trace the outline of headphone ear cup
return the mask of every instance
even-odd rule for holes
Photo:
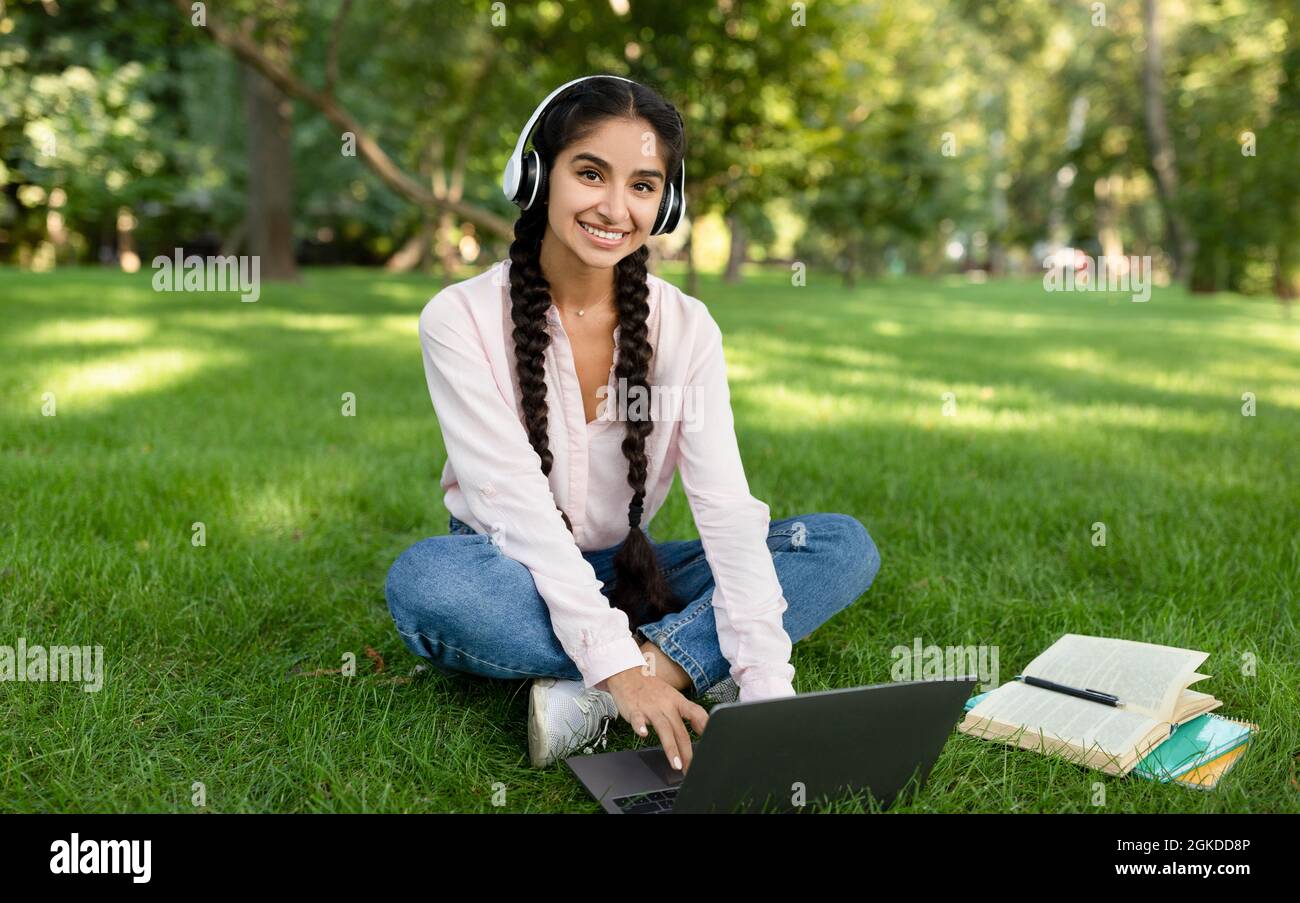
[[[684,212],[685,203],[684,196],[675,189],[672,209],[669,214],[665,227],[665,232],[670,233],[676,230]]]
[[[673,207],[666,225],[666,231],[671,232],[676,230],[685,211],[686,202],[685,193],[685,160],[683,159],[680,165],[679,176],[674,188]]]
[[[539,157],[537,165],[538,179],[537,203],[543,205],[547,204],[549,187],[549,174],[546,167],[541,163]]]
[[[522,157],[522,162],[519,187],[514,203],[523,210],[530,209],[535,191],[534,187],[537,183],[540,161],[535,151],[530,151]]]
[[[666,226],[671,217],[673,202],[674,188],[670,183],[658,210],[654,224],[650,232],[651,236],[663,234],[667,231]]]
[[[683,206],[681,194],[677,191],[677,185],[670,183],[662,204],[651,235],[669,234],[675,230],[680,220]]]

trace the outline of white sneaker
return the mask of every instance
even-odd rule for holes
[[[606,733],[610,723],[619,718],[617,706],[611,694],[594,688],[587,688],[582,681],[548,677],[534,679],[531,689],[528,734],[530,760],[534,767],[545,767],[585,747],[606,745]]]

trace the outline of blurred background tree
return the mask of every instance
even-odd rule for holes
[[[181,0],[7,0],[0,10],[0,261],[37,269],[93,262],[136,270],[158,253],[258,253],[266,277],[294,278],[298,265],[353,264],[435,273],[446,282],[505,254],[516,212],[500,194],[499,174],[519,129],[538,100],[561,82],[592,71],[620,74],[651,84],[681,110],[687,122],[689,227],[653,242],[653,254],[716,268],[739,281],[745,262],[804,263],[836,272],[842,280],[898,272],[1041,273],[1044,258],[1067,246],[1092,254],[1151,256],[1163,272],[1197,290],[1272,293],[1287,301],[1300,291],[1300,16],[1294,0],[992,0],[912,0],[908,2],[721,0],[673,5],[614,0],[498,4],[421,0],[366,4],[350,0],[198,3]]]

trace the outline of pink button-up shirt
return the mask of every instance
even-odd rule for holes
[[[624,612],[611,606],[584,552],[609,548],[626,539],[632,490],[627,481],[628,464],[620,448],[626,430],[617,413],[617,328],[607,399],[595,422],[587,423],[571,344],[553,303],[547,313],[551,342],[545,354],[549,445],[554,461],[548,478],[527,438],[516,371],[507,258],[476,276],[442,289],[426,304],[418,320],[426,377],[448,455],[440,481],[448,511],[481,533],[492,534],[501,552],[527,566],[550,613],[553,631],[589,687],[645,661]],[[767,543],[769,507],[750,494],[736,439],[720,330],[704,303],[650,273],[648,337],[654,351],[648,383],[660,388],[659,401],[650,400],[655,427],[645,445],[648,468],[643,523],[648,524],[661,506],[679,472],[715,583],[712,601],[720,649],[739,688],[741,701],[794,695],[790,640],[781,620],[787,606]],[[556,508],[557,502],[574,525],[571,535]]]

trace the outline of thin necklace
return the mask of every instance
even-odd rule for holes
[[[577,313],[581,317],[585,315],[585,308],[580,308]],[[611,299],[613,296],[612,292],[609,296],[601,302],[602,304],[607,300]]]

